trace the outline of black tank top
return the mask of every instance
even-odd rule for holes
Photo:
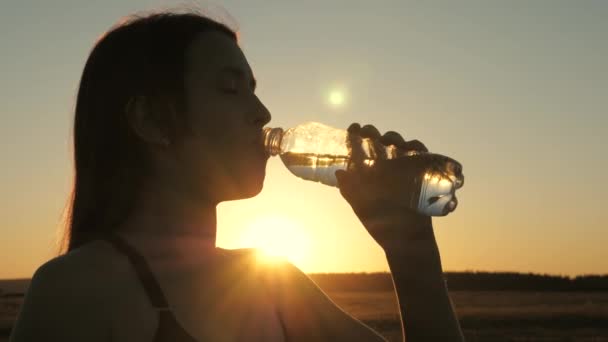
[[[150,269],[144,257],[135,250],[135,248],[122,238],[114,233],[103,237],[103,239],[113,245],[116,250],[127,256],[133,266],[138,277],[153,307],[158,311],[159,315],[158,326],[154,337],[153,342],[197,342],[179,323],[170,309],[168,303],[160,286]]]

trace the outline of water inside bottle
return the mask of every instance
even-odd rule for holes
[[[319,182],[331,186],[337,186],[337,180],[334,173],[338,170],[344,170],[348,167],[349,156],[345,155],[338,155],[306,153],[300,153],[288,152],[280,155],[280,157],[287,168],[295,175],[303,179]]]
[[[461,186],[464,178],[461,173],[457,175],[445,173],[445,170],[456,167],[448,162],[446,157],[439,155],[425,154],[420,157],[436,159],[434,169],[430,164],[423,174],[418,191],[413,199],[418,199],[412,203],[412,208],[416,208],[421,213],[431,216],[443,216],[454,210],[458,204],[454,191]],[[349,162],[349,155],[341,155],[288,152],[280,155],[283,162],[290,172],[302,179],[314,181],[331,186],[337,186],[337,180],[334,173],[338,170],[346,170]],[[372,166],[373,160],[369,159],[366,164]],[[438,164],[437,160],[445,160]],[[462,169],[458,164],[458,172]],[[411,154],[418,155],[421,153]]]

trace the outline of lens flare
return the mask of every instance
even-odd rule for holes
[[[291,262],[297,266],[304,264],[308,253],[310,239],[304,227],[296,221],[290,218],[282,216],[265,216],[257,219],[250,224],[248,228],[242,236],[240,245],[244,247],[251,247],[259,249],[261,251],[259,260],[263,262],[271,262],[275,260],[284,258]]]

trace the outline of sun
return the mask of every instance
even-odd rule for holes
[[[329,94],[328,100],[331,105],[335,107],[339,107],[343,105],[344,105],[346,99],[345,92],[341,90],[335,89],[336,90],[332,90]]]
[[[260,250],[260,260],[267,262],[282,258],[286,259],[297,266],[300,266],[305,263],[309,247],[309,238],[304,228],[301,224],[294,220],[284,216],[264,216],[253,221],[248,227],[241,238],[240,245],[244,247],[252,247]]]

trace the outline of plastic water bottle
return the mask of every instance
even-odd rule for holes
[[[337,186],[337,180],[334,173],[338,170],[347,170],[350,166],[350,152],[348,146],[348,131],[334,128],[315,122],[308,122],[286,130],[279,128],[264,128],[264,142],[267,153],[271,156],[279,155],[286,167],[295,175],[303,179],[319,182],[331,186]],[[386,153],[387,159],[401,158],[422,158],[423,163],[416,163],[424,166],[420,171],[418,176],[411,180],[413,191],[409,194],[406,202],[411,209],[428,216],[444,216],[456,209],[458,202],[454,192],[465,184],[461,164],[451,158],[437,154],[418,151],[404,151],[392,146],[386,146]],[[362,139],[362,147],[367,157],[364,161],[365,165],[372,167],[376,159],[369,139]]]

